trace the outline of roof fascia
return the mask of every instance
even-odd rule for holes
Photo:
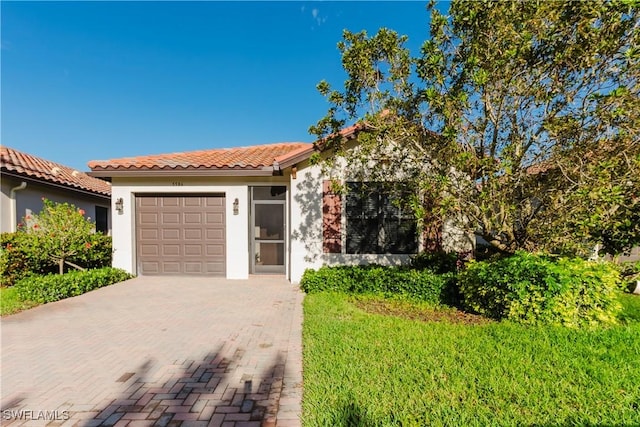
[[[116,169],[93,170],[86,173],[90,176],[100,178],[123,177],[164,177],[169,176],[173,177],[180,176],[202,176],[206,177],[217,176],[245,176],[249,177],[258,176],[273,176],[274,172],[273,165],[259,169],[172,169],[168,170],[164,169],[134,169],[130,170]]]

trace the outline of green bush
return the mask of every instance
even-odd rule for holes
[[[110,267],[112,263],[112,257],[113,253],[111,236],[108,236],[101,233],[96,233],[89,235],[85,250],[79,252],[69,260],[87,269],[94,269],[106,267]]]
[[[301,280],[301,288],[308,293],[331,291],[353,294],[375,294],[387,297],[401,297],[436,303],[449,299],[455,282],[455,275],[451,273],[439,275],[429,270],[420,270],[402,267],[391,267],[375,265],[351,266],[322,267],[317,270],[306,269]]]
[[[580,259],[554,258],[523,252],[519,252],[513,256],[493,261],[471,262],[464,271],[459,274],[458,281],[463,307],[495,319],[508,319],[522,323],[533,324],[537,323],[560,324],[573,327],[616,323],[616,317],[620,309],[615,293],[619,286],[620,277],[617,269],[608,263],[587,261]]]
[[[410,263],[411,267],[422,270],[423,269],[427,269],[437,274],[441,274],[451,272],[456,272],[459,265],[459,254],[452,252],[445,252],[422,252],[412,257]]]
[[[18,281],[23,278],[33,274],[47,274],[56,270],[47,257],[46,253],[38,248],[38,242],[34,235],[22,232],[13,232],[0,234],[0,285],[5,286],[12,286]]]
[[[42,247],[39,234],[20,231],[11,233],[1,233],[0,238],[0,286],[12,286],[18,281],[25,277],[32,275],[43,275],[58,272],[58,267]],[[66,260],[87,269],[93,269],[111,266],[112,260],[112,238],[97,232],[87,235],[87,241],[75,255],[71,256]],[[66,265],[67,270],[71,269]]]
[[[627,291],[631,291],[636,288],[636,283],[640,278],[640,261],[634,262],[625,262],[618,265],[621,273],[623,290]]]
[[[51,274],[44,276],[31,276],[23,279],[16,283],[15,287],[19,296],[22,300],[40,303],[54,302],[62,299],[83,294],[92,290],[126,280],[134,277],[124,270],[107,267],[104,268],[85,271],[71,271],[63,275],[57,274]]]

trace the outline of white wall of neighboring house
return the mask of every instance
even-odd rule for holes
[[[43,197],[58,203],[69,203],[86,212],[85,216],[89,217],[95,222],[95,208],[98,206],[109,208],[109,203],[108,199],[74,191],[41,184],[32,181],[16,179],[3,176],[0,184],[1,190],[1,196],[0,200],[1,208],[1,217],[0,232],[9,232],[13,230],[12,225],[13,215],[11,211],[15,207],[15,225],[22,222],[24,217],[33,213],[39,213],[43,207]],[[14,192],[15,206],[11,200],[11,190],[20,185],[22,181],[27,182],[27,188]],[[111,231],[111,215],[109,215],[108,221],[108,227]]]

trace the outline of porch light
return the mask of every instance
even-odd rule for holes
[[[233,213],[234,215],[238,215],[239,213],[239,199],[237,198],[236,197],[233,203]]]
[[[115,208],[118,213],[121,214],[123,213],[124,206],[123,202],[123,198],[118,198],[115,203]]]

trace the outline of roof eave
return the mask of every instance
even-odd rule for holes
[[[248,177],[261,176],[273,176],[274,170],[273,166],[265,166],[260,168],[226,169],[209,168],[195,169],[125,169],[97,168],[87,173],[90,176],[101,178],[124,177],[151,177],[182,176],[203,176],[207,177],[220,176],[244,176]]]
[[[36,177],[26,174],[17,173],[14,171],[10,171],[2,168],[1,173],[6,176],[25,181],[54,188],[62,189],[68,191],[72,191],[77,193],[110,200],[111,198],[111,194],[101,192],[93,191],[79,187],[57,183],[42,178]]]

